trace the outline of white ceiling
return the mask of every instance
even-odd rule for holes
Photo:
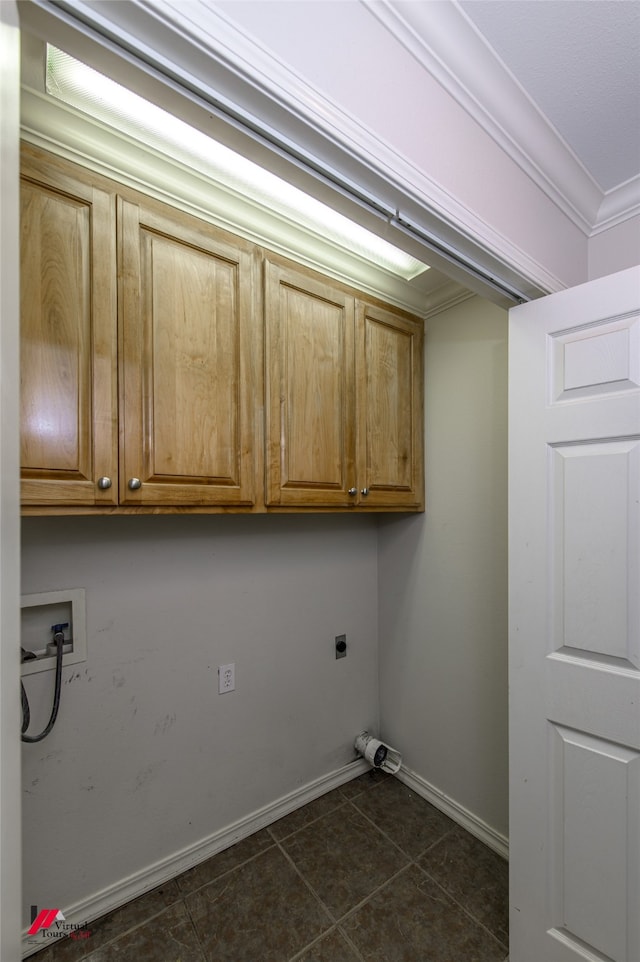
[[[640,2],[636,0],[464,0],[459,5],[507,68],[572,150],[602,190],[606,192],[640,174]]]

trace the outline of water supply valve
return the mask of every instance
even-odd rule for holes
[[[57,654],[58,646],[58,642],[62,641],[63,647],[66,642],[64,635],[65,630],[69,628],[69,622],[65,623],[59,623],[51,626],[51,630],[53,634],[53,640],[47,644],[46,651],[48,656],[54,656]]]

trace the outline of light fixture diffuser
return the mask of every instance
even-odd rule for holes
[[[126,135],[178,160],[245,198],[249,198],[291,221],[405,280],[410,280],[428,269],[426,265],[312,197],[174,116],[56,48],[48,44],[46,82],[47,93]]]

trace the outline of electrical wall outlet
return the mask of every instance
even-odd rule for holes
[[[219,683],[219,693],[225,693],[235,690],[235,665],[233,662],[232,664],[222,665],[218,667]]]

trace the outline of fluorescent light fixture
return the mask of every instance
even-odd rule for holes
[[[133,138],[189,166],[242,196],[247,197],[290,220],[396,275],[409,280],[429,269],[426,265],[291,185],[160,108],[49,44],[47,50],[47,93]]]

